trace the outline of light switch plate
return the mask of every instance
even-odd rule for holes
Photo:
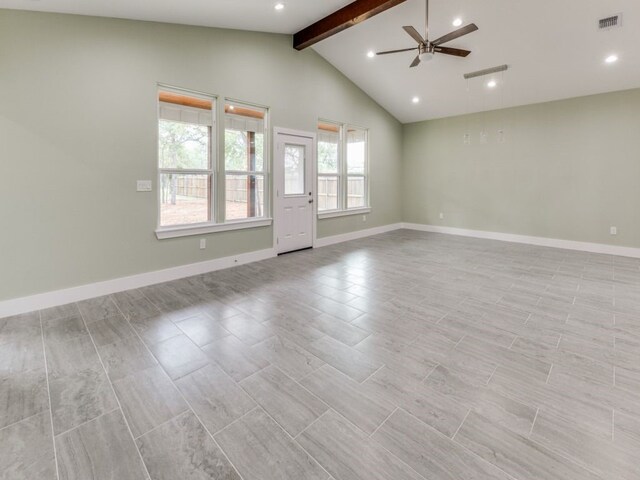
[[[137,183],[137,191],[140,192],[148,192],[152,191],[152,181],[150,180],[138,180]]]

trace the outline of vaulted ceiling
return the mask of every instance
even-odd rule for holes
[[[465,23],[475,22],[480,30],[447,45],[473,50],[467,59],[441,56],[410,70],[413,52],[370,58],[365,54],[372,51],[413,47],[413,41],[402,29],[402,25],[412,25],[422,33],[424,29],[424,0],[408,0],[402,4],[317,44],[313,48],[403,123],[503,107],[534,103],[624,89],[640,87],[640,0],[430,0],[430,37],[434,39],[454,29],[451,22],[458,17]],[[274,10],[275,0],[92,0],[0,0],[0,7],[135,19],[291,34],[345,5],[352,0],[282,0],[286,7],[280,11]],[[487,87],[487,77],[465,82],[463,73],[508,63],[509,71],[494,78],[499,84],[493,89]],[[623,13],[623,28],[600,31],[597,27],[597,19],[618,13]],[[617,62],[608,64],[603,60],[612,53],[620,57]],[[420,102],[412,103],[413,96]]]

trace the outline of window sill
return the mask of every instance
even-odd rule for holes
[[[160,228],[155,231],[156,236],[159,240],[212,233],[261,227],[269,226],[273,223],[271,218],[261,218],[259,219],[240,220],[221,224],[203,224],[190,226],[170,227]]]
[[[320,213],[318,213],[318,219],[324,219],[338,217],[346,216],[363,214],[367,214],[371,212],[371,207],[363,208],[345,210],[335,211],[331,211]]]

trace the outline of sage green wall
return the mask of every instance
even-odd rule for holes
[[[404,125],[403,182],[403,221],[410,222],[635,247],[640,247],[640,89],[520,107],[491,112]],[[501,125],[505,125],[505,143],[498,143],[496,134]],[[487,144],[480,143],[480,132],[484,127],[490,133]],[[465,145],[463,139],[467,129],[472,135],[472,145]],[[609,226],[618,226],[618,236],[609,235]],[[441,211],[445,219],[438,218]]]
[[[290,36],[99,18],[0,10],[0,162],[1,168],[0,211],[0,300],[6,299],[272,247],[271,227],[208,235],[207,250],[198,250],[199,236],[159,241],[155,237],[156,193],[135,193],[136,179],[156,179],[156,81],[271,106],[271,125],[313,131],[318,117],[370,127],[371,146],[371,202],[373,209],[365,224],[359,216],[319,221],[319,237],[401,221],[400,171],[402,143],[402,125],[312,50],[293,51]]]

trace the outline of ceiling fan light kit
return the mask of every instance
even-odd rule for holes
[[[444,44],[478,30],[478,27],[473,23],[460,28],[435,40],[430,41],[428,28],[429,22],[428,16],[429,12],[429,0],[426,0],[425,27],[425,33],[424,37],[412,26],[402,26],[406,33],[410,36],[418,43],[418,47],[378,52],[377,55],[384,55],[412,51],[416,51],[417,54],[409,67],[416,67],[423,61],[430,60],[437,53],[461,57],[465,57],[469,55],[471,51],[455,48],[441,46]]]

